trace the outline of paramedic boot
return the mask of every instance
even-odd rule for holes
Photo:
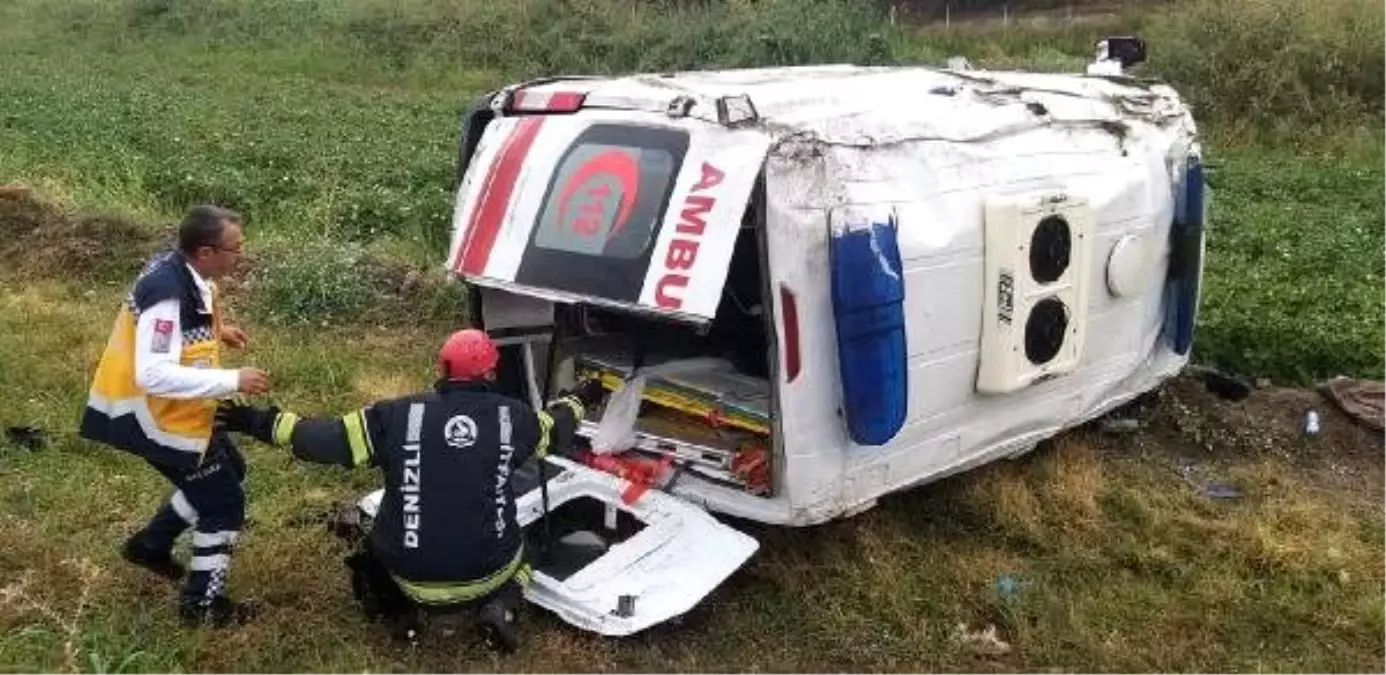
[[[187,523],[180,517],[172,506],[166,502],[149,522],[147,526],[127,539],[122,549],[122,557],[128,562],[145,567],[152,572],[173,581],[181,580],[185,571],[182,565],[173,560],[171,553],[174,541],[187,527]]]
[[[257,613],[257,607],[249,603],[232,601],[224,596],[216,596],[210,600],[198,602],[184,600],[180,608],[180,615],[185,626],[189,628],[214,627],[220,628],[247,624]]]
[[[182,591],[180,612],[186,625],[193,627],[209,625],[223,627],[244,624],[254,616],[254,608],[248,604],[235,602],[224,596],[234,544],[239,532],[230,530],[211,532],[204,531],[211,519],[204,519],[199,522],[198,529],[194,534],[192,556],[189,566],[190,570]]]
[[[507,606],[502,599],[497,598],[487,601],[480,609],[478,613],[478,627],[482,638],[488,647],[506,653],[512,653],[518,648],[518,638],[515,612]]]
[[[144,567],[155,574],[171,581],[179,581],[185,573],[184,567],[173,559],[169,549],[157,549],[150,546],[145,540],[143,531],[137,533],[126,541],[122,549],[122,557],[128,562]]]

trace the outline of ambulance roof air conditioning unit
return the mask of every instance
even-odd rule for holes
[[[1081,359],[1087,328],[1088,269],[1093,235],[1092,215],[1087,200],[1058,192],[1037,192],[988,198],[985,207],[985,291],[977,389],[984,393],[1004,393],[1019,390],[1041,380],[1072,371]]]

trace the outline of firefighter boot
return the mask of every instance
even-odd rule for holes
[[[488,601],[481,607],[478,613],[478,626],[483,640],[489,648],[494,649],[507,653],[512,653],[518,648],[518,638],[515,612],[507,606],[503,599],[497,598]]]
[[[414,607],[390,617],[388,621],[392,638],[412,646],[417,646],[423,638],[428,623],[426,614],[422,609]]]

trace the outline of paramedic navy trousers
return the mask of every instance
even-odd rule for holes
[[[233,547],[244,523],[245,499],[242,483],[247,470],[244,459],[226,432],[219,430],[213,434],[202,465],[190,470],[177,470],[150,461],[152,466],[174,484],[176,491],[155,515],[143,532],[144,543],[152,550],[169,551],[177,536],[190,525],[194,528],[192,554],[182,595],[184,605],[204,606],[224,590]]]

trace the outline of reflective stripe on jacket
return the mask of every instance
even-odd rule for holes
[[[172,253],[154,261],[138,280],[117,314],[114,325],[94,376],[79,431],[83,437],[128,451],[160,464],[186,470],[199,465],[211,437],[217,403],[215,399],[172,399],[149,394],[136,381],[135,332],[140,312],[166,299],[179,299],[182,347],[178,362],[188,367],[211,368],[220,367],[220,318],[216,301],[211,308],[204,308],[200,292],[182,254]]]

